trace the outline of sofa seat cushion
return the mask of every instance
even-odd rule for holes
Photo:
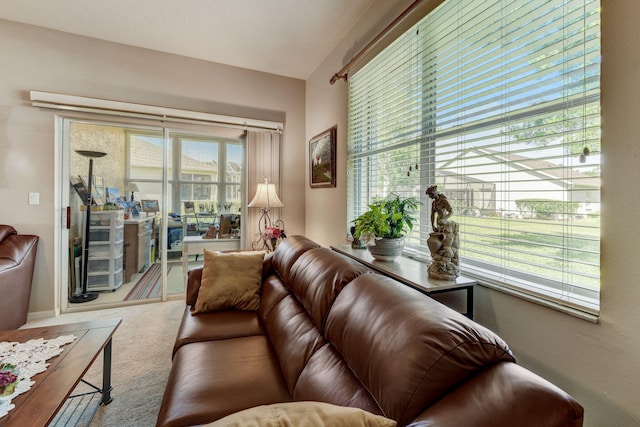
[[[173,354],[183,345],[195,342],[209,341],[258,335],[264,335],[265,331],[258,318],[258,313],[254,311],[233,310],[229,310],[201,313],[197,315],[192,314],[191,309],[187,306],[184,313],[177,335],[174,345]]]
[[[159,416],[157,425],[167,427],[189,426],[209,423],[230,414],[255,406],[291,401],[291,397],[283,380],[278,361],[267,337],[263,335],[247,337],[185,344],[176,351],[173,361]]]
[[[333,405],[321,402],[311,402],[303,401],[265,405],[241,411],[207,425],[207,427],[246,427],[250,426],[257,427],[396,427],[396,422],[381,416],[372,414],[357,408]]]

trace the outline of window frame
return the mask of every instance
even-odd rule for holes
[[[169,143],[172,148],[173,158],[169,160],[169,168],[171,172],[168,176],[168,185],[171,189],[170,193],[171,197],[170,211],[184,215],[184,201],[205,202],[213,203],[212,208],[217,212],[231,210],[235,202],[228,202],[228,196],[235,193],[238,197],[238,213],[243,205],[243,189],[246,164],[246,145],[243,137],[238,139],[193,133],[175,132],[169,132]],[[183,172],[182,160],[183,142],[199,142],[217,144],[218,156],[217,180],[212,175],[210,181],[194,179],[194,175],[203,176],[209,176],[203,173]],[[126,139],[127,151],[126,185],[130,182],[141,183],[162,184],[162,177],[155,179],[134,177],[131,173],[131,139],[136,136],[157,138],[162,141],[164,135],[155,133],[135,131],[127,131]],[[187,200],[182,198],[182,189],[184,185],[197,186],[209,186],[210,199],[205,200],[191,198]],[[241,150],[240,170],[235,172],[236,181],[228,179],[229,171],[233,169],[229,164],[227,154],[229,146],[240,146]],[[183,178],[183,175],[190,175],[191,177]]]
[[[349,79],[349,123],[348,127],[347,192],[348,226],[360,214],[375,197],[387,195],[382,184],[371,180],[376,163],[374,157],[398,149],[398,156],[404,152],[409,159],[405,167],[408,175],[414,174],[415,178],[403,186],[396,186],[396,191],[404,191],[403,195],[420,197],[423,203],[418,216],[420,220],[416,232],[409,238],[405,255],[426,262],[431,261],[424,244],[430,229],[428,208],[430,201],[424,196],[425,183],[437,183],[436,139],[451,137],[446,129],[433,130],[436,125],[436,113],[424,107],[419,118],[409,116],[405,121],[418,120],[422,123],[420,135],[408,130],[387,146],[380,142],[386,135],[362,136],[367,132],[376,133],[376,117],[372,114],[370,120],[363,125],[364,120],[358,123],[354,119],[354,111],[364,111],[363,103],[379,102],[381,98],[367,98],[364,89],[354,97],[353,88],[361,75],[370,72],[369,67],[376,66],[375,61],[382,55],[387,55],[390,70],[400,67],[408,61],[416,60],[417,55],[408,54],[403,56],[403,52],[394,51],[403,36],[416,31],[417,24],[397,40],[393,42],[368,63],[359,68]],[[574,285],[541,278],[533,274],[512,271],[507,274],[494,271],[497,267],[487,268],[486,264],[474,262],[461,255],[461,265],[464,275],[476,277],[484,284],[503,291],[587,317],[599,315],[599,282],[595,299],[591,291],[584,291],[589,295],[581,295],[581,290]],[[418,96],[408,92],[404,95],[396,93],[383,101],[388,103],[397,102],[400,108],[417,110]],[[579,100],[567,98],[568,102],[583,102],[585,106],[596,101],[599,107],[599,91],[584,94]],[[415,76],[417,88],[422,88],[429,84],[430,75],[423,73]],[[365,89],[372,92],[380,89],[387,81],[370,81]],[[528,114],[532,117],[536,117],[531,110],[537,108],[529,106],[529,112],[519,109],[513,112],[514,116]],[[453,0],[445,0],[434,12],[455,3]],[[599,2],[586,0],[591,8],[595,3],[599,18]],[[572,288],[569,299],[564,294],[568,288]],[[560,111],[568,111],[567,107],[559,103]],[[388,73],[384,79],[394,79],[395,75]],[[399,161],[389,161],[388,163],[399,165]],[[389,174],[378,172],[388,179]],[[386,119],[393,120],[393,112]],[[601,50],[598,38],[598,55]],[[597,114],[599,133],[599,108]],[[409,147],[414,147],[413,151],[405,150]],[[421,141],[415,149],[417,139]],[[482,191],[496,191],[489,188]],[[403,47],[413,47],[405,43]],[[600,188],[598,186],[598,205]]]

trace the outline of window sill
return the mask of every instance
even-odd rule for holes
[[[507,287],[503,285],[495,284],[486,281],[477,277],[475,277],[478,282],[478,286],[484,287],[516,297],[524,300],[533,303],[570,315],[595,324],[599,323],[599,315],[597,314],[585,312],[579,309],[560,304],[556,302],[512,288]],[[468,272],[464,273],[471,277],[475,276]]]

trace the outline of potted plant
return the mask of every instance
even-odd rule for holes
[[[412,230],[415,219],[414,214],[420,203],[415,197],[408,197],[404,198],[397,194],[393,193],[384,198],[377,198],[369,205],[369,209],[354,220],[355,228],[354,238],[363,239],[373,257],[379,260],[391,261],[399,256],[404,248],[404,236]]]

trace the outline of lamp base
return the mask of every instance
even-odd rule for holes
[[[70,296],[68,299],[70,303],[82,303],[92,301],[98,298],[98,293],[94,292],[89,292],[87,293],[81,294],[73,296]]]

